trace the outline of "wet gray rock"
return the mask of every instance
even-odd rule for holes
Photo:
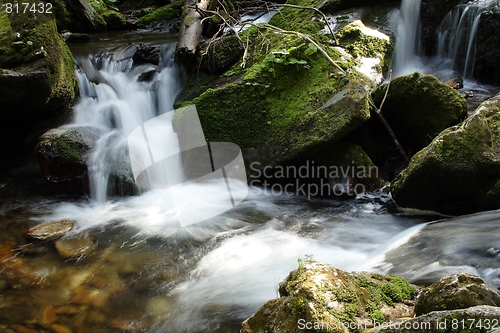
[[[155,65],[158,65],[160,60],[160,54],[161,54],[159,46],[152,46],[148,45],[140,44],[137,48],[136,52],[134,53],[132,58],[134,62],[134,65],[138,65],[148,63]]]
[[[442,278],[424,289],[418,297],[415,307],[415,311],[416,315],[426,314],[433,311],[462,309],[474,306],[483,305],[500,306],[500,295],[486,284],[480,277],[464,273],[458,273]]]
[[[404,319],[396,321],[384,326],[367,331],[370,333],[439,333],[446,332],[450,333],[469,332],[491,332],[498,328],[500,315],[500,308],[485,305],[464,309],[440,311],[434,311],[424,315],[411,319]]]
[[[75,220],[59,220],[57,221],[52,221],[43,223],[33,227],[29,229],[26,235],[28,238],[39,241],[49,241],[57,239],[63,236],[70,231],[71,231],[75,223]]]

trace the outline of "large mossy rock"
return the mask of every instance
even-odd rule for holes
[[[500,315],[500,308],[485,305],[463,309],[440,311],[436,311],[411,319],[404,319],[384,325],[375,329],[366,331],[370,333],[441,333],[445,332],[450,333],[497,333],[498,325],[498,319]]]
[[[416,73],[392,79],[386,101],[382,107],[382,114],[390,125],[396,136],[410,156],[428,145],[436,135],[445,129],[461,122],[467,115],[466,102],[460,93],[440,81],[434,76]],[[378,108],[381,104],[388,84],[376,88],[372,95],[374,103]]]
[[[22,151],[25,144],[25,140],[39,122],[45,119],[53,117],[67,109],[76,96],[77,83],[74,71],[74,62],[73,57],[66,44],[57,32],[54,18],[49,14],[37,14],[36,17],[28,13],[24,15],[9,15],[4,11],[0,11],[0,87],[1,120],[0,126],[0,166],[4,167],[15,161]],[[32,148],[37,142],[26,142],[27,148]]]
[[[500,84],[500,8],[497,2],[496,6],[493,2],[489,9],[482,13],[479,23],[477,36],[475,62],[474,63],[474,76],[481,81],[497,85]]]
[[[460,214],[500,208],[500,93],[494,97],[482,103],[462,124],[447,129],[434,139],[430,145],[413,156],[408,167],[391,184],[393,198],[399,206],[430,210],[451,214]]]
[[[500,306],[500,295],[486,284],[480,277],[464,273],[458,273],[442,278],[426,288],[419,294],[415,307],[415,312],[417,316],[434,311],[462,309],[480,305]]]
[[[256,29],[245,32],[269,45],[269,53],[257,42],[255,49],[248,51],[253,53],[253,57],[247,60],[246,68],[242,69],[238,64],[233,67],[214,85],[189,102],[177,103],[177,107],[195,103],[207,141],[218,142],[232,142],[238,144],[242,149],[247,162],[258,161],[263,164],[279,164],[308,157],[337,141],[360,125],[370,117],[370,111],[367,94],[372,82],[364,76],[354,71],[348,76],[334,66],[318,51],[312,48],[295,36],[284,36],[270,32],[258,33]],[[340,59],[340,53],[329,48],[331,58]],[[174,128],[183,113],[177,113],[174,117]]]
[[[413,307],[404,304],[403,300],[409,300],[416,294],[416,290],[412,287],[402,278],[394,276],[368,273],[351,273],[320,263],[312,261],[307,261],[300,264],[298,269],[292,271],[279,287],[280,298],[271,300],[265,304],[251,317],[242,324],[241,333],[274,332],[288,333],[293,332],[304,332],[305,327],[301,327],[300,323],[324,323],[323,328],[312,327],[306,332],[357,332],[356,327],[369,327],[378,322],[390,321],[404,317],[414,317]]]

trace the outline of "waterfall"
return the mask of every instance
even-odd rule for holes
[[[420,0],[403,0],[401,5],[400,14],[396,35],[396,43],[392,63],[393,78],[395,77],[421,70],[423,66],[421,64],[419,57],[421,51],[420,34],[421,27],[420,22]]]
[[[78,126],[87,126],[98,131],[100,135],[88,159],[88,165],[91,193],[91,198],[100,203],[107,201],[110,177],[122,169],[130,170],[124,166],[129,164],[127,140],[130,132],[148,120],[172,110],[174,101],[182,87],[178,68],[173,61],[174,43],[163,46],[160,64],[156,66],[151,64],[134,65],[132,58],[135,46],[113,51],[113,53],[77,58],[77,76],[79,83],[81,98],[75,109],[75,115],[74,124]],[[179,149],[176,135],[170,125],[168,148],[175,154]]]
[[[482,13],[492,1],[482,0],[467,3],[456,7],[446,15],[439,28],[438,33],[438,57],[451,59],[452,64],[452,68],[458,72],[463,78],[469,78],[473,75],[475,52],[475,41],[480,19]]]

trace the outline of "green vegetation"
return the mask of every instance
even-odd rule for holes
[[[182,7],[183,1],[181,0],[174,0],[168,5],[162,7],[140,18],[138,22],[138,26],[144,27],[153,22],[165,20],[170,20],[180,15]]]

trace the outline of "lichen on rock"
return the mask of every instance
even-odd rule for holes
[[[308,327],[308,332],[355,332],[362,328],[370,328],[378,322],[394,320],[401,317],[410,317],[414,315],[412,307],[406,305],[401,301],[411,299],[416,293],[415,289],[409,285],[407,281],[400,277],[371,273],[351,273],[320,263],[312,261],[307,261],[299,263],[299,268],[291,272],[288,276],[279,286],[280,298],[269,301],[264,305],[251,317],[242,324],[242,333],[271,332],[302,332],[301,323],[316,323]]]

